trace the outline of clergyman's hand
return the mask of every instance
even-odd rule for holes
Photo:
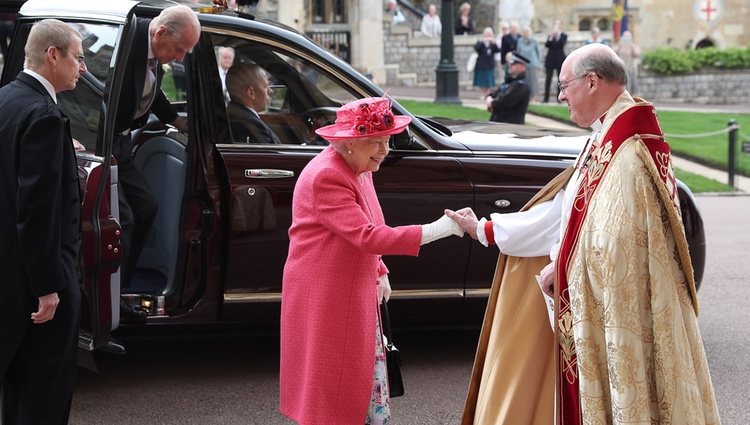
[[[55,292],[39,297],[39,307],[38,311],[31,314],[32,321],[36,324],[41,324],[53,319],[59,302],[59,298],[58,293]]]
[[[448,209],[444,211],[445,215],[453,220],[467,233],[474,239],[477,240],[477,229],[478,219],[473,211],[470,207],[466,207],[456,211]]]
[[[543,292],[551,297],[555,296],[554,295],[554,276],[555,262],[553,261],[546,266],[540,271],[539,278],[541,282],[542,290]]]

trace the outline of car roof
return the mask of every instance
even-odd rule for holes
[[[123,20],[127,17],[129,13],[138,3],[137,1],[128,0],[108,1],[93,2],[89,1],[73,0],[59,1],[61,0],[29,0],[23,4],[19,12],[20,16],[38,18],[65,16],[70,17],[90,17],[105,18],[119,20]]]
[[[147,9],[160,10],[176,4],[183,4],[200,13],[221,13],[226,9],[214,4],[209,0],[192,1],[188,0],[146,0],[142,1],[128,0],[109,0],[97,2],[93,2],[86,0],[67,0],[63,1],[57,0],[15,0],[7,2],[20,7],[20,15],[28,17],[43,18],[49,16],[89,17],[106,18],[124,20],[135,6]]]

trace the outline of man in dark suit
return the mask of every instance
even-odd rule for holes
[[[120,223],[122,228],[123,262],[121,270],[121,286],[128,289],[146,237],[156,215],[158,204],[151,194],[143,175],[132,164],[132,142],[130,131],[143,126],[152,111],[163,123],[170,123],[182,131],[187,132],[187,119],[179,117],[160,88],[163,72],[160,65],[183,60],[186,54],[193,49],[200,35],[200,24],[194,12],[186,6],[173,6],[165,9],[154,20],[138,19],[133,50],[126,65],[126,82],[133,85],[124,88],[116,118],[116,130],[119,134],[113,145],[113,154],[118,162]],[[138,307],[121,300],[121,314],[125,317],[145,317],[147,313]]]
[[[508,53],[515,52],[517,47],[518,41],[521,36],[519,32],[519,24],[515,21],[510,24],[508,33],[502,36],[500,45],[501,47],[501,63],[503,66],[503,72],[507,75],[509,66],[508,59]]]
[[[567,39],[567,35],[562,30],[562,20],[555,19],[552,32],[548,36],[545,45],[548,49],[545,61],[545,66],[546,72],[544,102],[548,103],[550,95],[550,87],[553,73],[556,72],[558,79],[562,65],[566,55],[564,49]]]
[[[80,194],[75,154],[68,118],[58,109],[56,93],[74,88],[80,76],[86,71],[80,34],[70,26],[58,20],[41,20],[32,27],[25,49],[27,66],[14,81],[0,89],[0,177],[0,269],[3,275],[0,281],[0,384],[3,394],[3,424],[67,424],[75,382],[76,360],[80,312],[79,272],[77,262],[80,234]]]
[[[269,86],[268,77],[264,70],[256,64],[238,64],[231,67],[227,74],[227,88],[231,100],[227,107],[227,111],[231,132],[235,143],[245,143],[276,144],[281,143],[279,138],[260,117],[259,112],[265,111],[268,100],[273,92]]]
[[[525,124],[525,115],[527,111],[531,95],[530,87],[525,80],[525,72],[528,59],[518,54],[511,54],[509,60],[509,73],[505,82],[500,85],[498,89],[490,93],[486,98],[487,110],[491,112],[491,121],[521,124]]]

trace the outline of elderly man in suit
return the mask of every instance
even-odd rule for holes
[[[75,88],[78,79],[86,71],[80,34],[70,26],[58,20],[41,20],[32,27],[25,47],[26,67],[13,82],[0,89],[0,181],[0,269],[3,275],[0,285],[0,384],[3,394],[3,416],[1,422],[5,424],[67,424],[75,382],[76,358],[80,311],[80,294],[77,262],[80,237],[80,197],[75,154],[68,119],[57,106],[57,93]]]
[[[227,76],[227,87],[231,100],[227,107],[227,112],[233,139],[237,143],[280,144],[280,139],[260,117],[259,112],[265,111],[268,100],[273,92],[269,85],[268,76],[262,68],[256,64],[238,64],[229,69]]]
[[[160,88],[163,74],[160,64],[183,60],[186,54],[192,51],[200,36],[200,24],[195,13],[188,6],[173,6],[165,9],[153,20],[137,19],[134,47],[126,65],[125,75],[132,86],[123,90],[116,118],[116,130],[119,134],[113,145],[113,154],[118,161],[120,218],[122,229],[123,260],[121,282],[123,288],[129,287],[145,240],[157,212],[158,204],[149,191],[148,186],[142,174],[133,166],[131,130],[143,127],[152,111],[163,123],[170,123],[182,131],[187,132],[187,119],[179,117]],[[132,318],[145,317],[147,313],[138,307],[121,300],[121,315]]]

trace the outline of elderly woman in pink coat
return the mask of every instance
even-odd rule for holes
[[[453,234],[463,236],[463,231],[445,216],[430,224],[387,227],[373,184],[372,173],[378,170],[388,153],[389,136],[402,132],[410,121],[410,117],[394,116],[387,98],[365,98],[347,104],[338,109],[335,123],[317,130],[318,134],[331,144],[311,161],[301,173],[294,189],[289,252],[283,275],[281,318],[280,407],[282,413],[302,425],[331,425],[384,424],[390,419],[386,364],[378,307],[380,299],[389,295],[388,270],[381,255],[418,255],[421,245]]]

